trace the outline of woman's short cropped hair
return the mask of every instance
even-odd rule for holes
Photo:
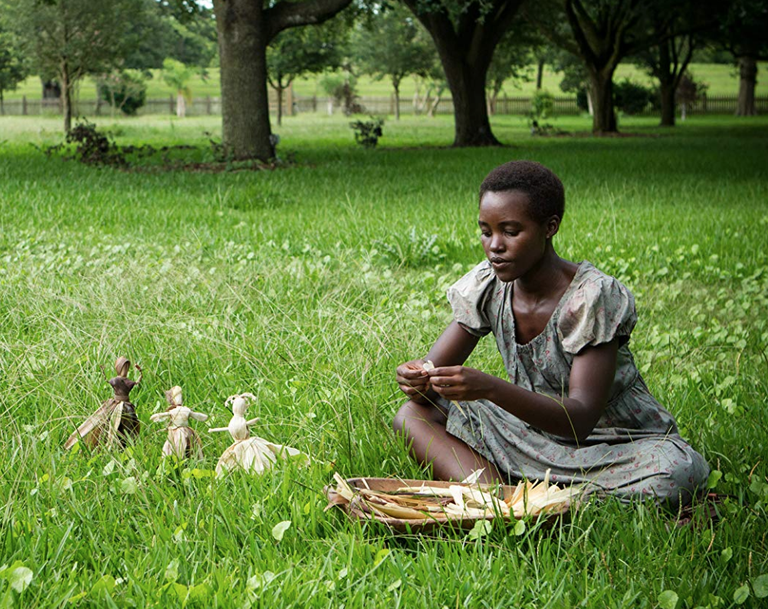
[[[560,179],[549,169],[543,165],[533,161],[522,160],[507,162],[493,169],[486,177],[480,187],[480,199],[488,192],[520,191],[529,197],[531,217],[538,222],[544,223],[552,216],[563,217],[565,204],[564,188]]]

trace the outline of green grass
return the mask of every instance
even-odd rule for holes
[[[768,573],[768,434],[768,271],[766,267],[768,216],[768,119],[695,118],[665,132],[652,119],[626,119],[622,128],[639,138],[530,138],[524,119],[495,118],[494,130],[508,148],[453,150],[450,118],[387,121],[380,149],[357,149],[345,119],[305,116],[285,119],[280,154],[295,153],[296,166],[276,171],[205,173],[95,169],[43,155],[38,148],[59,142],[60,119],[0,118],[0,454],[0,567],[0,598],[21,607],[444,607],[666,607],[673,591],[679,608],[730,607],[746,591],[745,608],[763,606],[756,596]],[[673,517],[650,506],[590,505],[548,531],[530,522],[522,536],[499,524],[479,543],[451,531],[437,538],[403,537],[350,524],[336,510],[325,513],[322,492],[333,467],[343,475],[424,477],[393,436],[388,424],[402,399],[392,379],[395,365],[425,352],[451,317],[444,289],[483,257],[476,229],[476,189],[487,170],[511,158],[533,158],[553,168],[566,184],[568,208],[556,247],[566,258],[589,260],[626,283],[636,295],[640,318],[631,346],[650,388],[678,419],[684,435],[723,476],[714,490],[730,495],[719,519],[677,529]],[[257,479],[238,475],[217,482],[209,476],[228,438],[200,430],[207,458],[169,472],[159,470],[164,431],[148,417],[164,407],[163,390],[182,384],[187,405],[211,415],[215,427],[228,422],[225,398],[249,390],[260,398],[248,414],[261,417],[259,435],[304,450],[317,460],[308,470],[281,469]],[[61,445],[73,428],[111,394],[97,367],[110,365],[119,354],[143,365],[146,381],[132,394],[144,427],[137,445],[122,454],[63,453]],[[196,144],[189,158],[208,159],[206,131],[221,133],[218,119],[100,120],[123,144]],[[503,368],[491,340],[484,340],[469,364],[501,375]],[[21,594],[3,580],[23,565],[34,577]],[[577,117],[557,122],[570,131],[588,132],[589,120]],[[270,533],[277,522],[292,522],[280,543]]]
[[[734,66],[721,64],[692,64],[690,70],[696,79],[709,84],[708,94],[734,96],[738,93],[738,70]],[[219,68],[210,68],[205,80],[196,75],[190,82],[190,88],[195,98],[214,97],[220,96]],[[362,96],[388,96],[392,94],[391,83],[387,80],[374,80],[367,76],[361,76],[358,82],[358,93]],[[31,99],[39,99],[42,95],[39,77],[27,78],[15,91],[4,92],[4,97],[8,100],[21,99],[24,95]],[[617,70],[615,79],[618,81],[626,78],[652,87],[654,83],[645,71],[631,64],[621,64]],[[147,97],[151,99],[165,98],[175,95],[175,91],[164,83],[159,70],[155,70],[153,78],[148,81]],[[318,77],[311,76],[297,80],[294,84],[294,90],[297,95],[325,97],[325,93],[320,86]],[[523,81],[508,80],[502,92],[511,97],[531,95],[535,88],[535,80]],[[563,75],[546,68],[543,80],[543,87],[556,95],[569,96],[558,88]],[[83,100],[91,100],[96,98],[95,82],[87,77],[80,86],[79,97]],[[401,99],[412,98],[416,89],[416,83],[412,76],[404,79],[401,85]],[[762,78],[758,78],[756,95],[765,95],[768,87]],[[768,68],[768,63],[759,63],[760,75]],[[531,68],[531,80],[536,76]]]

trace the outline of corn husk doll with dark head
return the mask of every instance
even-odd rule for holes
[[[140,424],[135,407],[130,401],[129,396],[131,390],[141,382],[142,374],[140,366],[134,366],[139,372],[139,377],[135,382],[127,377],[132,363],[125,357],[119,357],[115,363],[115,369],[117,376],[107,381],[114,390],[114,396],[104,402],[100,408],[95,412],[74,432],[70,436],[64,445],[64,449],[69,449],[79,441],[83,442],[91,449],[101,446],[124,448],[127,438],[135,438],[139,434]]]

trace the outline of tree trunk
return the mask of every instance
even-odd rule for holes
[[[282,122],[282,114],[283,94],[284,88],[281,86],[275,87],[277,95],[277,119],[276,121],[278,126],[281,126]]]
[[[399,86],[399,82],[393,82],[394,93],[395,109],[395,119],[399,121],[400,119],[400,109]]]
[[[542,90],[543,75],[543,71],[545,63],[544,59],[539,59],[538,62],[537,69],[536,86],[536,90]]]
[[[660,80],[660,94],[661,116],[660,126],[671,127],[675,126],[675,87],[673,82],[664,81]]]
[[[736,116],[752,116],[756,115],[755,99],[755,91],[757,72],[757,64],[754,57],[746,56],[739,57],[740,81]]]
[[[72,126],[72,105],[71,94],[72,84],[70,81],[69,67],[66,61],[63,61],[60,67],[60,72],[62,95],[61,99],[65,133],[69,133]]]
[[[612,82],[613,70],[608,71],[590,71],[590,81],[593,95],[592,99],[594,108],[593,119],[593,133],[599,135],[618,132],[613,101],[613,84]]]
[[[441,93],[438,92],[432,103],[430,104],[427,115],[429,118],[433,118],[439,104],[441,100]]]
[[[455,138],[452,146],[458,147],[477,146],[497,146],[501,145],[494,135],[490,125],[486,97],[485,83],[490,57],[485,61],[477,61],[470,64],[457,57],[448,56],[441,53],[441,57],[444,70],[453,99],[455,124]]]
[[[223,143],[226,153],[235,159],[257,159],[266,161],[274,157],[275,152],[271,139],[267,86],[266,50],[268,39],[264,24],[262,2],[250,0],[217,0],[214,4],[220,54],[221,76]]]
[[[177,94],[176,113],[178,118],[185,118],[186,114],[186,102],[183,93],[179,90]]]

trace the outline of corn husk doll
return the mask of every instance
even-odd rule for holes
[[[189,418],[201,421],[207,420],[208,415],[194,411],[182,404],[182,390],[180,386],[176,386],[166,392],[166,397],[169,403],[169,407],[166,412],[152,414],[150,420],[154,422],[168,420],[168,435],[162,451],[164,457],[173,455],[180,459],[187,458],[203,458],[202,444],[198,435],[194,429],[189,426]]]
[[[114,390],[114,396],[103,403],[101,407],[88,418],[68,439],[64,445],[64,449],[70,449],[80,440],[91,449],[101,446],[112,447],[117,446],[124,447],[127,439],[131,437],[136,438],[140,430],[140,423],[136,413],[135,406],[130,402],[129,395],[132,389],[142,381],[142,372],[140,366],[134,366],[139,372],[139,379],[134,381],[126,377],[132,364],[126,357],[119,357],[115,363],[115,369],[117,376],[107,381]]]
[[[260,437],[250,436],[249,427],[254,425],[259,419],[246,420],[244,415],[248,405],[248,400],[255,400],[254,395],[246,393],[229,397],[225,404],[232,403],[233,416],[227,428],[212,428],[208,432],[216,432],[229,431],[234,441],[222,454],[215,469],[218,477],[229,471],[240,469],[250,473],[255,473],[259,474],[270,468],[278,459],[297,459],[305,463],[309,463],[309,458],[303,453],[294,448],[272,443]]]

